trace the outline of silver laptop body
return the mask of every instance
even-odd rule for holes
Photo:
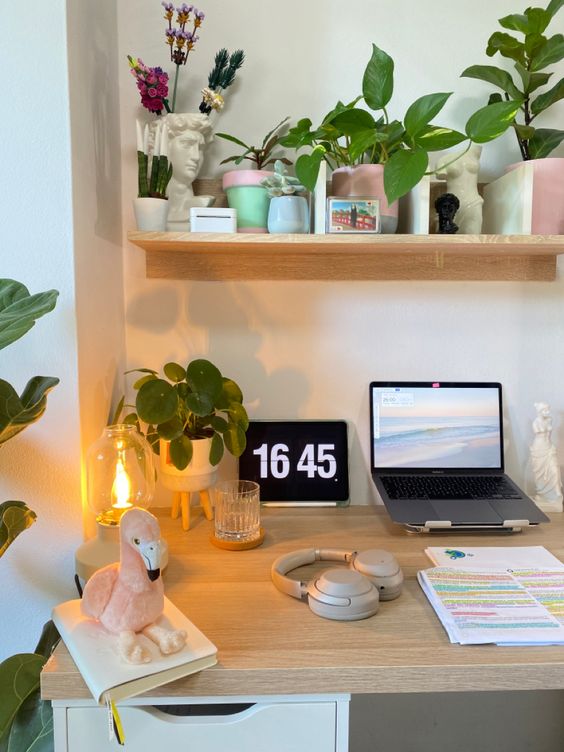
[[[427,532],[448,529],[463,531],[484,531],[515,532],[527,526],[550,520],[504,472],[502,404],[502,389],[500,383],[455,382],[371,382],[370,389],[371,458],[372,475],[378,491],[393,521],[415,531]]]

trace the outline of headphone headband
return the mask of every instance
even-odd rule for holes
[[[278,557],[272,564],[271,573],[273,582],[280,591],[298,599],[304,598],[307,593],[307,583],[286,577],[287,573],[299,567],[319,561],[331,561],[350,562],[356,552],[339,549],[319,549],[309,548],[295,551]]]

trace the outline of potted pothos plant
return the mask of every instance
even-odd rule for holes
[[[34,748],[42,740],[42,749],[48,749],[52,741],[53,726],[51,704],[41,700],[39,690],[39,675],[60,636],[52,622],[48,622],[33,653],[16,654],[0,663],[0,749],[21,750]],[[32,328],[37,320],[55,307],[58,291],[52,290],[31,295],[22,283],[9,279],[0,279],[0,349],[3,349],[23,336]],[[0,446],[41,418],[46,409],[48,392],[60,381],[57,377],[35,376],[28,382],[21,395],[6,381],[0,378]],[[11,500],[0,503],[0,558],[4,555],[17,536],[35,522],[36,514],[23,501]]]
[[[371,195],[380,199],[381,215],[393,218],[385,231],[394,232],[393,217],[397,218],[396,201],[411,190],[429,170],[429,153],[446,149],[466,142],[485,143],[498,137],[511,125],[520,107],[519,102],[500,102],[481,108],[468,119],[464,133],[432,123],[453,92],[432,93],[420,97],[408,108],[402,121],[389,116],[388,109],[394,90],[394,62],[387,53],[373,44],[371,57],[364,71],[362,82],[362,94],[347,104],[340,101],[323,119],[320,125],[314,128],[309,118],[301,119],[281,141],[282,146],[309,150],[297,159],[295,167],[296,176],[308,190],[314,190],[321,161],[325,160],[334,172],[333,195]],[[374,182],[368,184],[364,176],[374,174]]]
[[[164,378],[155,370],[144,368],[133,370],[142,374],[133,386],[136,391],[135,411],[125,416],[124,422],[137,424],[140,431],[140,421],[146,424],[146,436],[155,453],[160,455],[161,479],[166,487],[175,490],[195,491],[207,488],[215,483],[216,469],[226,450],[236,457],[241,455],[246,445],[246,432],[249,423],[240,387],[232,380],[223,376],[217,367],[206,359],[195,359],[185,367],[175,362],[168,362],[163,369]]]
[[[267,233],[267,221],[269,205],[269,196],[261,181],[274,175],[272,170],[264,169],[278,161],[288,165],[292,162],[280,152],[276,151],[281,142],[283,129],[290,117],[286,117],[264,136],[260,146],[251,145],[232,135],[225,133],[216,133],[217,137],[221,138],[237,145],[243,149],[241,153],[227,157],[220,164],[233,163],[238,166],[247,161],[254,166],[250,169],[230,170],[223,175],[223,188],[226,193],[229,206],[237,210],[237,224],[238,232],[249,233]]]
[[[538,118],[564,97],[564,77],[554,83],[550,67],[564,59],[564,36],[560,33],[549,36],[547,31],[556,14],[564,4],[564,0],[551,0],[546,8],[529,7],[522,13],[508,15],[498,20],[503,30],[494,32],[488,40],[486,51],[488,57],[499,55],[512,63],[514,73],[493,65],[473,65],[465,69],[461,75],[491,84],[499,90],[489,96],[491,106],[504,101],[518,104],[517,115],[511,124],[515,134],[523,162],[510,165],[506,170],[525,169],[524,163],[532,167],[533,183],[532,232],[536,234],[564,234],[564,158],[549,156],[564,141],[564,130],[537,126]]]

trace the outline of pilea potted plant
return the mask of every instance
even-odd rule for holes
[[[290,118],[286,117],[264,136],[260,147],[247,144],[238,138],[226,133],[216,133],[218,137],[234,143],[243,148],[243,153],[225,158],[220,164],[233,163],[238,166],[244,161],[249,161],[254,165],[254,169],[244,169],[225,172],[223,179],[223,188],[226,193],[229,206],[237,210],[237,224],[238,232],[247,233],[267,233],[267,221],[269,205],[269,197],[266,189],[260,181],[273,176],[273,172],[265,169],[269,165],[273,164],[278,160],[285,164],[291,164],[290,160],[275,151],[281,141],[282,135],[281,130]]]
[[[190,362],[186,368],[175,362],[169,362],[163,367],[164,378],[159,377],[158,372],[148,368],[134,369],[143,374],[133,385],[137,392],[135,404],[136,411],[127,415],[124,420],[128,423],[138,423],[142,421],[147,424],[146,435],[155,453],[160,455],[160,476],[166,488],[177,491],[195,491],[208,488],[215,483],[218,465],[226,450],[238,458],[245,449],[248,419],[241,390],[234,381],[223,376],[217,367],[205,359],[198,359]]]
[[[53,723],[51,703],[40,699],[40,673],[59,638],[58,632],[51,621],[44,626],[40,640],[33,653],[15,654],[0,663],[0,684],[3,699],[0,703],[0,748],[14,750],[38,748],[45,749],[52,748]],[[4,348],[20,338],[34,326],[36,320],[52,310],[56,304],[58,292],[53,290],[31,295],[24,285],[11,279],[0,279],[0,349]],[[34,376],[28,383],[20,396],[7,381],[0,379],[0,446],[41,418],[46,409],[48,392],[60,381],[56,377]],[[4,555],[17,536],[35,522],[37,516],[24,502],[11,500],[0,503],[0,558]]]
[[[168,209],[167,187],[172,177],[172,167],[168,159],[168,139],[166,126],[160,123],[156,127],[153,150],[150,155],[148,146],[149,136],[149,126],[145,125],[144,130],[137,120],[138,193],[138,197],[134,201],[134,208],[138,231],[165,231]]]
[[[551,0],[546,8],[530,7],[520,14],[511,14],[498,20],[503,29],[515,32],[517,36],[503,31],[495,31],[488,40],[486,53],[490,58],[497,54],[513,62],[516,75],[492,65],[473,65],[463,71],[462,76],[490,83],[502,92],[491,93],[489,104],[507,101],[517,104],[519,118],[515,117],[512,124],[523,162],[508,166],[506,171],[532,169],[533,190],[531,227],[534,234],[564,234],[564,158],[549,157],[564,139],[564,130],[536,127],[537,118],[564,97],[564,78],[545,89],[553,74],[548,68],[564,59],[564,38],[561,33],[549,37],[544,34],[557,12],[564,4],[563,0]]]
[[[480,109],[470,117],[465,126],[465,133],[432,124],[433,118],[440,112],[451,95],[447,92],[428,94],[417,99],[407,110],[403,120],[390,120],[387,109],[394,90],[394,62],[388,54],[373,44],[371,57],[364,72],[362,83],[362,94],[348,104],[339,101],[334,109],[326,115],[319,127],[312,129],[312,121],[307,118],[300,120],[281,141],[282,145],[296,149],[309,148],[310,153],[301,155],[296,162],[296,175],[308,190],[314,190],[321,161],[325,160],[333,171],[332,194],[343,196],[367,195],[379,198],[383,232],[394,232],[397,225],[397,199],[409,192],[429,171],[429,152],[440,151],[465,142],[484,143],[499,137],[511,124],[521,104],[514,102],[499,102]],[[377,118],[357,104],[361,101],[378,114]]]
[[[274,167],[274,174],[270,177],[263,179],[260,184],[266,188],[270,199],[268,218],[268,233],[307,233],[309,229],[308,204],[305,197],[295,194],[305,190],[297,178],[288,175],[285,167],[281,160],[276,160]]]

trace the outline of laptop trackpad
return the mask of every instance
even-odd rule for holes
[[[452,501],[432,500],[431,504],[437,515],[437,519],[444,520],[448,520],[455,524],[499,524],[503,522],[502,518],[495,511],[487,501],[476,501],[464,499],[466,500]]]

